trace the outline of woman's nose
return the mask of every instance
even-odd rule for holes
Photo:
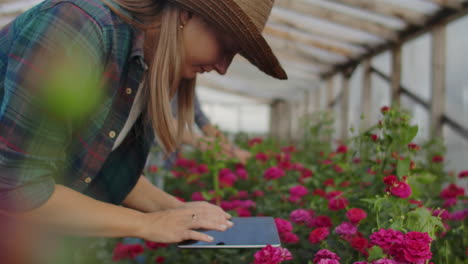
[[[226,55],[217,63],[214,66],[215,69],[219,74],[224,75],[227,71],[233,59],[234,55]]]

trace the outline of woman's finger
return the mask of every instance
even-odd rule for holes
[[[189,230],[187,231],[186,240],[195,240],[207,242],[212,242],[214,238],[206,234],[202,233],[193,230]]]

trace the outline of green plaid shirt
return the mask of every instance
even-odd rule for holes
[[[113,144],[119,132],[123,127],[128,116],[146,66],[143,60],[143,34],[122,20],[99,0],[46,0],[21,15],[0,31],[0,210],[28,210],[44,204],[53,192],[55,184],[61,184],[98,199],[118,204],[122,201],[134,186],[143,168],[150,144],[154,137],[150,128],[141,116],[120,146],[112,152]],[[77,71],[74,77],[81,84],[81,79],[96,75],[100,76],[99,103],[77,121],[64,118],[61,113],[52,111],[50,102],[42,96],[49,87],[44,87],[43,79],[48,75],[51,61],[58,58],[66,68],[67,63],[77,59],[76,55],[85,66]],[[87,105],[91,98],[72,98],[73,105]],[[82,89],[77,85],[67,85],[59,89]],[[72,91],[73,96],[80,92]]]

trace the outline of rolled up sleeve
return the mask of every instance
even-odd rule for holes
[[[87,13],[72,3],[63,2],[34,13],[19,17],[10,27],[9,37],[11,42],[10,50],[0,50],[6,61],[2,83],[0,87],[0,210],[11,211],[26,211],[39,207],[47,201],[53,193],[56,180],[63,175],[69,154],[67,148],[79,119],[84,119],[85,111],[81,117],[77,106],[86,105],[92,98],[81,98],[75,89],[90,90],[79,86],[101,74],[105,57],[102,29]],[[75,70],[72,80],[78,80],[78,84],[69,85],[62,77],[67,76],[67,70]],[[85,69],[76,71],[73,64],[78,55],[81,65],[86,64]],[[67,104],[74,96],[83,102]],[[59,65],[61,69],[50,68]],[[55,70],[57,74],[50,74]]]

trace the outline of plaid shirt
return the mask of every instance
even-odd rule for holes
[[[150,128],[141,116],[117,150],[111,151],[115,140],[126,121],[146,66],[143,60],[143,34],[122,20],[99,0],[46,0],[21,15],[0,31],[0,210],[27,210],[41,206],[53,193],[55,184],[61,184],[96,198],[119,204],[133,187],[143,168],[153,134]],[[102,75],[101,95],[99,103],[86,117],[85,122],[80,123],[57,117],[47,111],[47,103],[38,99],[44,88],[40,84],[43,76],[47,75],[50,58],[58,57],[64,61],[72,61],[77,53],[88,67],[82,71]],[[87,104],[86,98],[78,103]]]

